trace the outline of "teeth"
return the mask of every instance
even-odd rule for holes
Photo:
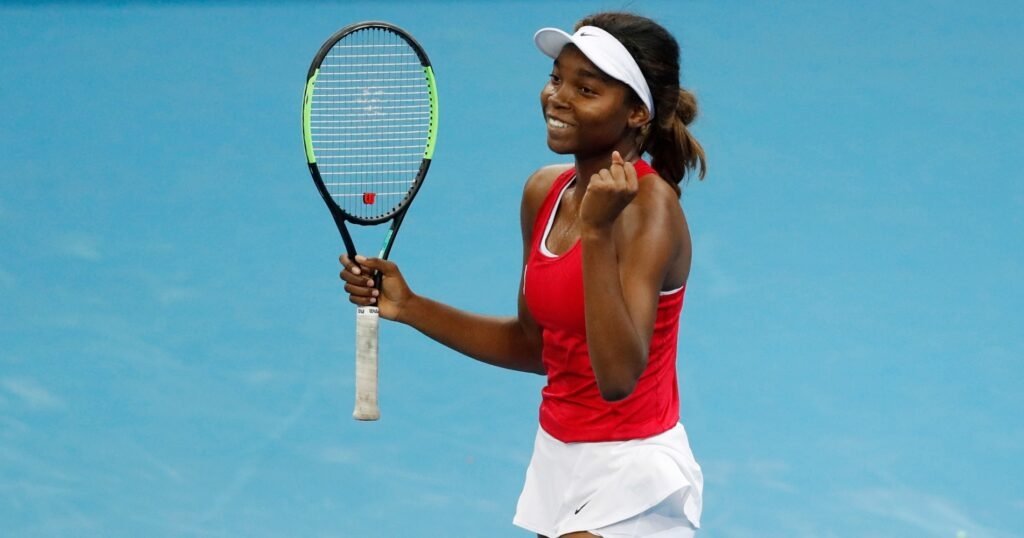
[[[564,128],[569,126],[565,123],[553,118],[549,117],[547,122],[549,126],[556,128]]]

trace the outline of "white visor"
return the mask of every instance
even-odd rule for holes
[[[597,67],[607,75],[626,84],[636,93],[647,108],[652,118],[655,113],[653,98],[647,83],[637,63],[622,43],[605,30],[594,26],[583,26],[572,35],[556,28],[542,28],[535,33],[534,40],[538,48],[546,55],[556,59],[566,44],[573,44]]]

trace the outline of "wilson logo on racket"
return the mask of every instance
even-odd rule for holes
[[[362,196],[363,203],[367,205],[371,205],[375,203],[377,194],[373,192],[365,192]]]

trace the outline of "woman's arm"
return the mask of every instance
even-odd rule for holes
[[[601,395],[610,402],[630,396],[647,365],[648,353],[656,316],[660,292],[669,280],[684,284],[689,261],[689,238],[675,192],[662,180],[652,177],[639,182],[634,169],[616,154],[610,167],[591,178],[581,209],[581,232],[587,340],[592,366]]]
[[[541,358],[541,333],[526,306],[521,281],[518,290],[518,311],[516,316],[505,317],[487,316],[470,313],[413,293],[398,268],[393,262],[372,258],[357,257],[354,263],[343,255],[340,260],[345,268],[341,274],[351,302],[360,305],[377,304],[382,317],[409,325],[443,345],[477,360],[503,368],[543,374],[545,370]],[[542,169],[531,176],[526,185],[521,206],[521,225],[523,236],[523,264],[529,252],[533,222],[546,191],[544,183],[549,187],[557,173],[551,169]],[[382,275],[381,291],[373,288],[372,271],[380,271]]]

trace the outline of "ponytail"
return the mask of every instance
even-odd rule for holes
[[[697,115],[697,99],[690,91],[680,88],[673,109],[657,108],[659,113],[651,128],[652,132],[646,137],[644,150],[652,156],[652,166],[664,179],[677,186],[689,171],[698,171],[698,178],[702,180],[706,172],[706,161],[703,147],[689,130],[687,126],[693,122]],[[658,103],[655,107],[661,107],[663,103]]]

